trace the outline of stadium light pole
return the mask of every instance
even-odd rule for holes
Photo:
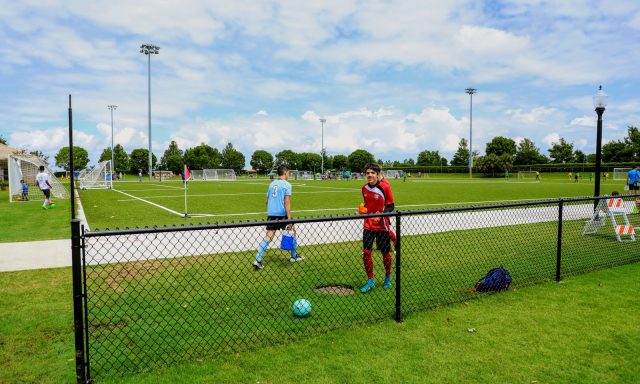
[[[472,178],[473,157],[472,142],[472,102],[473,96],[477,91],[477,89],[473,88],[468,88],[464,91],[470,95],[470,124],[469,147],[469,177]]]
[[[327,120],[324,118],[320,118],[319,120],[321,123],[321,181],[324,174],[324,143],[323,139],[324,135],[324,124]]]
[[[602,116],[605,110],[607,103],[608,96],[602,91],[602,86],[600,85],[599,89],[593,97],[593,101],[596,113],[598,117],[597,122],[596,152],[595,180],[594,195],[597,198],[600,194],[600,183],[601,161],[601,152],[602,130]],[[594,201],[594,206],[597,206],[598,201]]]
[[[148,58],[148,131],[149,143],[148,166],[148,172],[149,178],[151,181],[152,173],[152,143],[151,120],[151,93],[150,70],[150,61],[151,55],[155,54],[159,54],[160,47],[150,44],[142,44],[140,48],[140,53],[145,54]]]
[[[115,167],[114,156],[114,134],[113,115],[113,111],[118,108],[117,107],[116,105],[108,105],[109,110],[110,108],[111,118],[111,155],[112,159],[111,170],[111,180],[113,183],[114,177],[114,171]]]

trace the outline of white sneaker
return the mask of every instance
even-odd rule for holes
[[[253,267],[255,270],[264,269],[264,265],[259,261],[254,261],[253,266]]]
[[[304,257],[300,255],[298,255],[294,258],[290,258],[290,262],[293,263],[297,262],[305,260],[304,259]]]

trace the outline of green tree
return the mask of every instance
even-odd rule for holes
[[[512,139],[500,136],[498,136],[493,138],[490,142],[486,144],[486,150],[485,148],[486,155],[493,154],[500,156],[504,154],[507,154],[512,156],[516,154],[517,150],[515,141]]]
[[[299,163],[298,154],[290,150],[284,150],[276,154],[276,166],[287,165],[291,169],[295,170],[299,168]]]
[[[88,153],[84,148],[77,146],[73,146],[73,154],[74,166],[75,170],[84,170],[89,162],[89,158]],[[55,161],[56,166],[70,172],[69,165],[70,167],[70,154],[69,147],[67,146],[62,148],[61,148],[55,156]]]
[[[586,155],[580,150],[576,150],[574,153],[573,158],[573,162],[578,163],[582,163],[586,162]]]
[[[308,170],[315,171],[319,172],[321,168],[321,164],[322,158],[320,154],[306,152],[298,154],[299,165],[301,170]],[[325,166],[325,170],[329,167]]]
[[[109,146],[108,148],[104,148],[102,152],[98,161],[99,162],[110,160],[111,160],[111,149]]]
[[[514,158],[514,164],[521,165],[542,164],[547,162],[547,158],[541,154],[539,149],[532,140],[528,138],[524,138],[518,145]]]
[[[632,126],[628,126],[628,135],[623,139],[628,149],[627,150],[632,158],[628,161],[636,161],[636,162],[640,160],[640,132],[637,127]]]
[[[244,154],[237,150],[233,147],[232,143],[228,143],[226,147],[222,150],[222,160],[221,164],[223,169],[233,169],[237,173],[244,169],[246,162]]]
[[[177,142],[172,140],[168,147],[165,151],[160,161],[162,169],[171,171],[175,174],[179,174],[183,171],[184,163],[184,152],[179,148]]]
[[[128,172],[130,168],[129,165],[129,157],[122,145],[116,144],[114,147],[114,170],[117,172]]]
[[[503,173],[511,169],[513,165],[513,156],[507,153],[500,155],[496,155],[495,153],[491,153],[484,156],[481,156],[475,159],[474,166],[481,171],[486,174],[490,174],[494,175],[497,173]]]
[[[344,155],[337,155],[333,156],[333,168],[340,170],[344,170],[348,168],[348,157]]]
[[[612,141],[607,143],[602,146],[602,162],[627,162],[633,160],[633,155],[630,148],[622,141]]]
[[[137,174],[139,170],[142,170],[143,174],[148,174],[148,156],[149,152],[148,149],[142,148],[137,148],[139,149],[134,149],[131,153],[129,161],[129,171],[132,173]],[[152,154],[152,168],[156,168],[155,167],[157,160],[155,154]]]
[[[5,137],[0,135],[0,143],[6,145],[8,145],[7,139]]]
[[[418,154],[416,165],[421,166],[435,166],[446,165],[447,160],[439,154],[439,151],[432,151],[424,150]]]
[[[468,165],[469,161],[469,149],[467,140],[464,138],[462,138],[459,143],[458,148],[451,161],[451,165],[455,166],[459,166]]]
[[[192,169],[219,169],[223,158],[218,150],[202,142],[200,145],[186,150],[184,156],[186,164]]]
[[[564,138],[560,138],[559,144],[554,142],[549,150],[548,150],[553,163],[570,163],[573,159],[573,143],[567,143]]]
[[[264,150],[256,150],[253,154],[251,158],[250,163],[251,167],[258,172],[265,172],[271,170],[273,167],[273,156],[268,152]]]
[[[375,159],[374,155],[367,151],[362,149],[357,149],[351,153],[348,157],[348,162],[350,170],[354,172],[362,172],[365,166],[369,163],[374,163]]]

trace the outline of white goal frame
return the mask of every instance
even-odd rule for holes
[[[614,168],[613,171],[613,180],[622,180],[626,181],[627,179],[627,175],[628,171],[632,170],[634,168],[628,167],[624,167],[626,168]]]
[[[536,179],[536,174],[539,172],[537,171],[518,171],[517,176],[518,179]]]
[[[402,178],[402,171],[400,170],[387,170],[382,172],[385,179],[390,179]]]
[[[215,181],[236,180],[237,176],[234,170],[230,169],[205,169],[201,170],[191,170],[191,181]]]
[[[93,168],[82,174],[78,177],[80,189],[84,190],[89,189],[113,189],[111,161],[107,160],[101,162]]]
[[[26,155],[8,154],[9,196],[10,202],[22,201],[22,186],[20,182],[23,179],[29,188],[28,195],[28,200],[40,200],[45,197],[40,190],[35,176],[39,173],[39,166],[45,166],[45,172],[49,174],[49,182],[51,185],[51,190],[52,196],[58,199],[68,199],[70,195],[69,191],[60,182],[51,171],[48,167],[46,163],[36,156]]]

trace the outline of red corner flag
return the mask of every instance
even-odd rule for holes
[[[183,173],[184,181],[189,181],[191,176],[190,172],[186,164],[185,163]]]

